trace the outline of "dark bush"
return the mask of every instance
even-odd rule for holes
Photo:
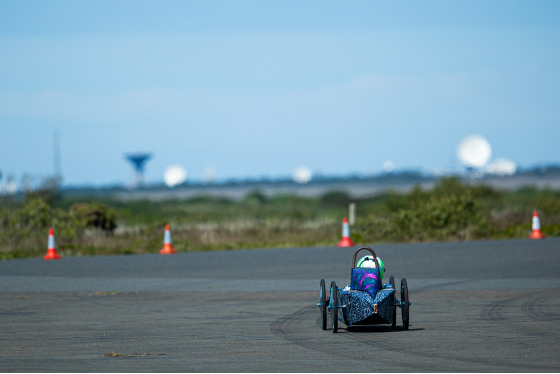
[[[330,191],[323,194],[320,198],[320,205],[327,207],[344,207],[348,205],[352,200],[348,193],[344,191]]]
[[[114,210],[108,208],[103,204],[96,202],[90,203],[77,203],[72,205],[70,209],[70,214],[81,222],[84,227],[99,229],[107,233],[112,233],[116,227],[116,219]]]

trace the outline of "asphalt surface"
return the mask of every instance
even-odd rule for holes
[[[321,329],[317,305],[320,279],[335,280],[340,287],[348,285],[354,248],[297,248],[152,255],[90,257],[65,257],[59,261],[29,259],[0,262],[0,371],[17,372],[428,372],[560,372],[560,238],[548,238],[540,241],[522,240],[373,246],[386,265],[386,276],[407,277],[411,303],[409,330],[380,326],[348,329],[343,323],[336,334]]]

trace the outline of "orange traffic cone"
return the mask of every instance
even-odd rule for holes
[[[48,242],[48,248],[47,253],[44,257],[44,260],[57,260],[61,259],[61,256],[56,253],[55,240],[53,230],[51,227],[49,231]]]
[[[542,234],[540,227],[540,222],[537,211],[535,209],[534,214],[532,220],[532,232],[530,236],[530,239],[542,239],[546,237]]]
[[[351,241],[350,237],[350,233],[348,220],[346,217],[343,219],[342,234],[342,238],[340,242],[338,243],[338,247],[348,247],[353,246],[356,244]]]
[[[164,237],[164,241],[163,248],[158,252],[161,254],[172,254],[176,253],[172,245],[172,241],[171,236],[169,224],[166,224],[165,228]]]

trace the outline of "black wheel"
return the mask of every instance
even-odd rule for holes
[[[338,327],[338,310],[337,287],[335,281],[331,281],[330,298],[330,302],[331,300],[330,306],[333,308],[330,310],[331,320],[332,332],[336,334]]]
[[[391,327],[396,327],[396,310],[397,308],[394,304],[393,309],[393,315]],[[396,290],[394,275],[393,277],[391,274],[389,282],[395,290]],[[396,297],[396,292],[395,293],[395,299]]]
[[[401,303],[404,305],[401,307],[402,317],[403,327],[406,331],[409,327],[409,300],[407,282],[405,278],[404,277],[401,281]]]
[[[327,313],[326,294],[326,290],[325,283],[324,279],[321,279],[320,284],[320,296],[319,300],[321,315],[321,319],[322,329],[325,330],[327,329]]]

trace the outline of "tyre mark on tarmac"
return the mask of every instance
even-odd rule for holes
[[[556,350],[558,331],[558,314],[554,313],[557,302],[551,302],[546,294],[557,291],[546,290],[536,295],[510,297],[489,304],[484,302],[473,307],[480,308],[479,313],[462,317],[464,305],[451,306],[447,312],[464,321],[454,329],[452,325],[445,328],[437,328],[439,323],[445,323],[418,308],[411,315],[412,322],[419,321],[415,327],[412,323],[409,331],[384,325],[348,327],[343,324],[335,335],[329,330],[323,331],[320,326],[319,309],[314,305],[307,306],[280,318],[271,324],[272,333],[295,345],[343,360],[358,360],[371,366],[371,361],[384,362],[391,370],[436,371],[448,369],[466,371],[507,371],[534,370],[547,371],[554,370],[550,363],[528,358],[524,361],[520,354],[527,344],[531,353],[540,350],[547,340],[555,339],[552,350]],[[527,324],[529,313],[551,319],[542,325]],[[418,299],[435,297],[428,292],[416,292]],[[502,344],[501,350],[493,351],[493,344]],[[492,322],[497,322],[498,326],[492,327]],[[516,329],[508,333],[504,329]],[[473,326],[472,332],[468,326]]]
[[[550,289],[542,291],[535,291],[528,295],[521,294],[514,296],[509,296],[502,300],[499,300],[491,304],[485,312],[486,316],[498,324],[501,329],[508,330],[514,329],[523,333],[529,336],[544,338],[558,339],[560,335],[560,316],[557,311],[560,310],[560,293],[558,290]]]
[[[379,336],[373,334],[368,336],[361,334],[355,334],[339,326],[339,333],[333,334],[330,329],[325,331],[321,329],[320,317],[316,317],[318,310],[317,306],[311,305],[300,309],[293,313],[283,316],[271,324],[272,333],[289,342],[300,347],[318,352],[327,357],[331,358],[335,357],[342,362],[342,366],[347,362],[359,363],[364,370],[370,370],[375,367],[379,367],[379,362],[384,362],[388,365],[393,365],[389,370],[418,371],[418,363],[399,360],[397,356],[403,353],[401,349],[386,349],[385,345],[380,344]],[[388,326],[376,326],[372,327],[366,327],[360,331],[394,332],[405,331],[401,329],[395,330]],[[432,366],[429,370],[435,370],[438,366]],[[390,357],[385,353],[391,353]]]

